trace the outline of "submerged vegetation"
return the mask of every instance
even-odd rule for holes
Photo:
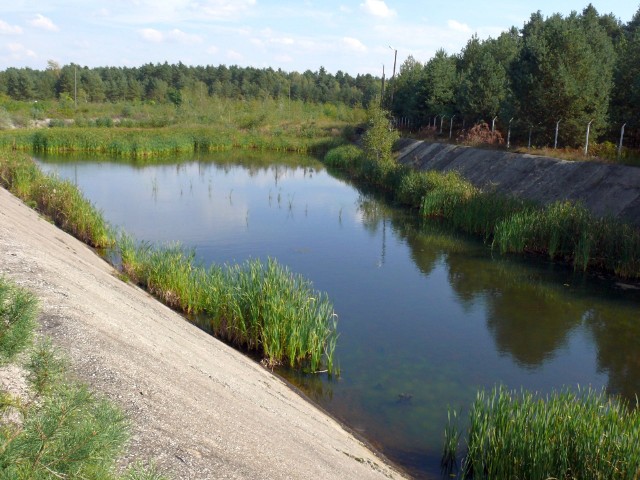
[[[607,397],[605,393],[586,390],[556,392],[545,397],[527,392],[512,392],[501,387],[489,392],[479,392],[469,414],[469,423],[464,438],[466,447],[460,470],[461,476],[468,479],[524,478],[539,479],[551,478],[578,479],[594,478],[619,479],[637,479],[640,475],[640,411],[636,408],[632,410],[623,401]],[[457,462],[460,432],[457,415],[450,415],[445,434],[443,464],[450,472]]]
[[[31,293],[0,277],[0,363],[15,362],[17,353],[26,352],[25,373],[30,387],[27,393],[0,392],[0,479],[12,479],[97,478],[131,480],[136,478],[161,479],[160,475],[139,466],[132,467],[122,475],[116,473],[116,460],[123,451],[129,432],[128,423],[123,413],[111,403],[92,394],[85,386],[69,379],[66,363],[59,353],[46,341],[33,342],[37,311],[37,300]]]

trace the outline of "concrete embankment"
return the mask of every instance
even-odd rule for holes
[[[445,144],[403,139],[398,144],[398,162],[423,170],[434,170],[444,172],[455,170],[477,187],[532,200],[541,204],[546,204],[561,200],[581,201],[595,216],[611,216],[640,228],[640,168],[591,162],[573,162],[546,157]]]

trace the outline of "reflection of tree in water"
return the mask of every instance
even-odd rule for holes
[[[593,333],[599,368],[609,374],[609,391],[621,394],[633,402],[640,393],[640,319],[636,300],[610,303],[603,294],[611,285],[594,286],[578,273],[571,281],[575,288],[570,290],[560,283],[559,277],[548,271],[541,264],[511,261],[503,258],[491,259],[486,254],[486,248],[462,235],[454,234],[432,222],[421,226],[405,213],[391,209],[373,198],[367,198],[361,210],[368,231],[375,232],[380,228],[385,217],[395,235],[407,242],[414,262],[425,275],[430,274],[438,262],[445,261],[448,267],[449,283],[463,304],[470,308],[478,299],[486,302],[487,324],[499,351],[512,356],[517,363],[528,368],[539,367],[567,342],[572,330],[582,325],[589,327]]]
[[[504,262],[492,262],[485,259],[473,259],[466,255],[453,255],[448,258],[450,284],[464,302],[471,302],[480,297],[487,303],[487,325],[493,336],[499,352],[511,355],[517,363],[529,368],[540,366],[545,360],[551,358],[556,350],[565,344],[570,331],[579,324],[586,307],[580,302],[573,301],[553,287],[541,284],[539,280],[527,275],[522,265],[510,265]]]
[[[598,346],[597,359],[599,368],[608,372],[608,392],[622,395],[634,406],[637,397],[640,397],[640,317],[637,308],[627,308],[623,310],[616,309],[616,313],[591,310],[585,316],[585,324],[589,326]]]

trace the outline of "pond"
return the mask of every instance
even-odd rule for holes
[[[341,377],[332,379],[324,375],[304,375],[284,369],[277,372],[302,389],[314,401],[416,477],[440,478],[439,462],[448,406],[464,412],[474,399],[478,389],[502,385],[545,392],[564,387],[589,386],[606,389],[634,401],[640,390],[640,292],[635,287],[592,275],[585,275],[540,259],[508,258],[497,254],[480,242],[448,231],[436,222],[419,222],[414,215],[391,207],[327,172],[322,164],[308,157],[258,154],[242,151],[153,165],[70,158],[40,158],[42,167],[76,183],[114,226],[121,227],[138,239],[156,243],[181,242],[206,263],[242,262],[248,258],[273,259],[311,280],[316,289],[327,292],[339,317],[336,357],[341,370]]]

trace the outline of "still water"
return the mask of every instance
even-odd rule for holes
[[[421,224],[411,215],[393,208],[328,173],[321,164],[305,156],[258,156],[244,151],[151,166],[82,159],[41,158],[42,167],[76,183],[112,224],[142,240],[161,243],[178,241],[192,249],[203,263],[241,262],[249,258],[273,258],[311,280],[315,288],[327,292],[339,317],[339,339],[336,354],[342,373],[338,380],[321,375],[304,376],[285,370],[278,372],[300,387],[308,396],[416,477],[438,478],[442,438],[448,406],[463,412],[471,404],[478,389],[498,385],[547,392],[555,388],[582,386],[602,387],[633,400],[640,391],[640,290],[614,281],[575,273],[542,260],[510,259],[497,255],[480,242],[446,231],[436,223]]]

